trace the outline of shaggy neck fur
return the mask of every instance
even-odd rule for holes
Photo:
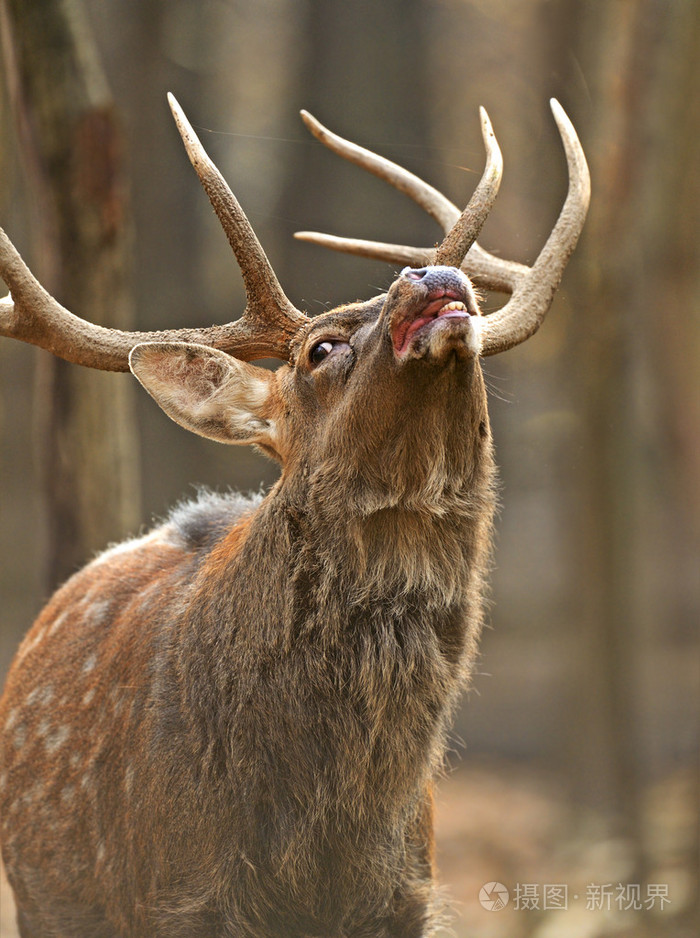
[[[419,833],[426,789],[443,759],[445,726],[473,659],[481,621],[481,598],[494,502],[492,449],[484,412],[471,415],[476,428],[443,458],[441,476],[428,466],[423,477],[418,463],[394,463],[394,477],[404,475],[404,498],[381,504],[382,479],[369,491],[346,477],[341,487],[331,468],[284,477],[255,513],[235,527],[203,561],[187,619],[182,623],[181,686],[187,689],[182,709],[194,723],[192,735],[209,788],[220,792],[242,848],[230,876],[240,919],[272,932],[281,913],[291,935],[295,909],[315,910],[316,922],[299,923],[300,935],[332,920],[345,929],[349,922],[376,921],[396,903],[394,869],[419,871],[425,861]]]

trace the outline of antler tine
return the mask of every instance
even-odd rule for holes
[[[142,332],[130,332],[102,327],[80,318],[68,311],[39,284],[4,231],[0,230],[0,275],[10,290],[10,295],[0,300],[0,335],[29,342],[73,363],[108,371],[129,371],[129,352],[137,344],[145,342],[190,342],[217,348],[245,361],[267,357],[288,358],[291,342],[307,319],[285,296],[262,248],[238,202],[204,150],[174,98],[170,97],[171,107],[191,160],[222,224],[242,269],[247,295],[247,305],[242,318],[234,322],[198,329],[182,329]]]
[[[485,288],[512,294],[507,304],[499,311],[484,317],[483,355],[491,355],[514,346],[534,333],[546,314],[569,257],[575,246],[584,222],[590,197],[590,177],[584,154],[572,124],[556,99],[551,99],[550,104],[565,149],[569,174],[569,191],[558,221],[533,267],[501,259],[484,250],[474,240],[460,266],[476,282]],[[336,152],[379,176],[410,196],[442,224],[447,236],[438,249],[405,246],[332,236],[315,232],[298,232],[296,238],[334,250],[416,267],[437,263],[459,263],[459,253],[485,218],[498,188],[500,151],[492,150],[482,108],[482,130],[487,151],[487,165],[476,193],[459,221],[459,211],[452,203],[425,182],[387,160],[333,135],[314,120],[304,119],[318,138]]]
[[[33,275],[4,231],[0,228],[0,275],[10,289],[10,294],[0,300],[0,336],[17,339],[37,346],[69,362],[100,370],[119,372],[129,371],[129,353],[135,345],[145,342],[190,342],[214,347],[247,361],[274,355],[269,339],[262,333],[256,334],[240,321],[203,328],[132,332],[103,327],[77,317],[66,309],[45,290]],[[285,347],[278,354],[288,355]]]
[[[404,168],[385,158],[332,133],[306,111],[301,111],[304,122],[317,139],[337,154],[374,174],[408,196],[436,220],[447,236],[454,227],[463,213],[444,195],[426,182]],[[429,247],[415,247],[339,237],[316,232],[303,231],[294,234],[297,239],[338,251],[393,263],[418,267],[436,262],[436,249]],[[461,263],[462,269],[480,285],[488,289],[509,293],[528,268],[521,264],[495,257],[474,242]],[[487,116],[482,108],[482,132],[487,152],[487,164],[478,190],[488,187],[485,180],[492,179],[491,172],[500,160],[500,154],[491,130]],[[469,213],[472,201],[465,211]]]
[[[379,260],[401,266],[421,267],[435,264],[436,248],[406,246],[402,245],[336,236],[314,232],[298,232],[294,234],[297,239],[339,252]],[[474,242],[461,266],[471,279],[484,288],[505,293],[512,293],[516,283],[530,271],[529,266],[512,261],[505,261],[493,255]]]
[[[445,232],[449,231],[460,217],[460,210],[440,192],[404,168],[393,162],[330,131],[306,110],[302,110],[300,114],[307,127],[318,140],[334,152],[351,162],[387,182],[400,191],[406,194],[435,219]],[[299,233],[295,236],[304,240],[312,240],[301,236],[309,233]]]
[[[295,234],[298,239],[319,243],[337,250],[373,256],[380,252],[383,259],[406,264],[428,263],[456,266],[461,264],[484,224],[492,207],[500,186],[503,166],[502,156],[486,110],[480,108],[482,134],[487,155],[486,166],[480,182],[469,203],[462,213],[441,193],[408,171],[386,159],[346,140],[330,132],[307,112],[301,111],[304,121],[318,139],[334,151],[390,183],[410,196],[440,224],[447,233],[438,251],[362,241],[335,238],[331,236],[302,232]]]
[[[565,149],[569,178],[568,193],[557,222],[534,264],[517,283],[510,299],[503,308],[484,318],[482,355],[495,354],[513,347],[531,336],[539,327],[550,306],[568,260],[577,242],[585,220],[590,199],[590,176],[586,160],[575,129],[559,102],[552,97],[550,104]]]
[[[487,157],[485,168],[480,181],[468,204],[437,250],[434,262],[439,265],[459,266],[479,234],[492,208],[500,187],[503,169],[502,155],[496,139],[486,110],[481,106],[480,111],[483,139]]]
[[[436,248],[424,248],[381,242],[337,236],[315,232],[295,232],[294,237],[305,242],[315,244],[340,253],[349,254],[388,262],[396,265],[417,267],[431,265],[435,263]]]
[[[258,331],[261,322],[265,327],[280,330],[281,351],[288,350],[290,341],[308,318],[292,304],[285,295],[262,247],[239,203],[218,169],[207,154],[173,94],[167,94],[170,107],[188,156],[222,226],[240,267],[244,281],[247,297],[246,309],[239,323],[248,325],[251,333]]]

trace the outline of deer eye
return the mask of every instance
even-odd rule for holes
[[[347,347],[348,343],[342,339],[334,340],[326,339],[314,345],[309,354],[309,360],[311,365],[315,367],[319,365],[336,349],[344,346]]]

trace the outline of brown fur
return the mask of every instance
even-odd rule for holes
[[[388,294],[320,316],[297,337],[294,360],[273,375],[237,370],[256,391],[249,411],[207,365],[207,382],[191,380],[195,400],[185,419],[207,435],[254,442],[283,461],[282,477],[261,503],[206,495],[147,536],[107,552],[73,577],[51,600],[22,644],[0,704],[1,849],[19,907],[22,936],[81,936],[288,938],[417,938],[431,934],[436,918],[433,881],[432,784],[443,757],[446,727],[475,655],[494,501],[492,452],[483,380],[476,352],[478,316],[443,324],[415,340],[409,355],[398,361],[391,344],[391,328],[427,303],[424,285],[400,277]],[[162,367],[162,356],[179,355],[177,347],[145,347],[141,357],[144,384],[180,367]],[[348,343],[315,370],[309,365],[309,350],[326,335]],[[211,392],[228,403],[213,414]],[[269,382],[268,395],[259,400],[262,380]]]

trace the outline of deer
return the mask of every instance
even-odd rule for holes
[[[22,938],[283,938],[424,938],[434,933],[442,914],[435,874],[432,791],[444,760],[450,718],[474,668],[491,550],[496,470],[481,359],[508,350],[529,338],[541,325],[585,221],[591,185],[582,146],[561,104],[550,101],[568,163],[569,187],[557,222],[532,267],[497,257],[475,242],[498,193],[503,160],[487,114],[480,110],[486,168],[464,212],[418,176],[328,130],[304,111],[301,117],[321,143],[410,196],[441,225],[445,238],[435,248],[413,248],[300,231],[300,239],[404,265],[385,293],[310,317],[288,300],[242,209],[172,95],[171,110],[189,156],[240,265],[247,295],[243,317],[226,325],[155,332],[121,332],[92,324],[65,309],[40,286],[4,232],[0,233],[0,272],[11,293],[0,302],[0,334],[31,343],[84,367],[131,372],[171,419],[190,431],[224,443],[253,445],[280,464],[281,476],[264,496],[206,493],[178,507],[150,532],[106,549],[57,590],[20,645],[0,702],[0,842]],[[478,287],[510,295],[500,311],[481,313]],[[275,371],[254,363],[264,357],[281,362]]]

